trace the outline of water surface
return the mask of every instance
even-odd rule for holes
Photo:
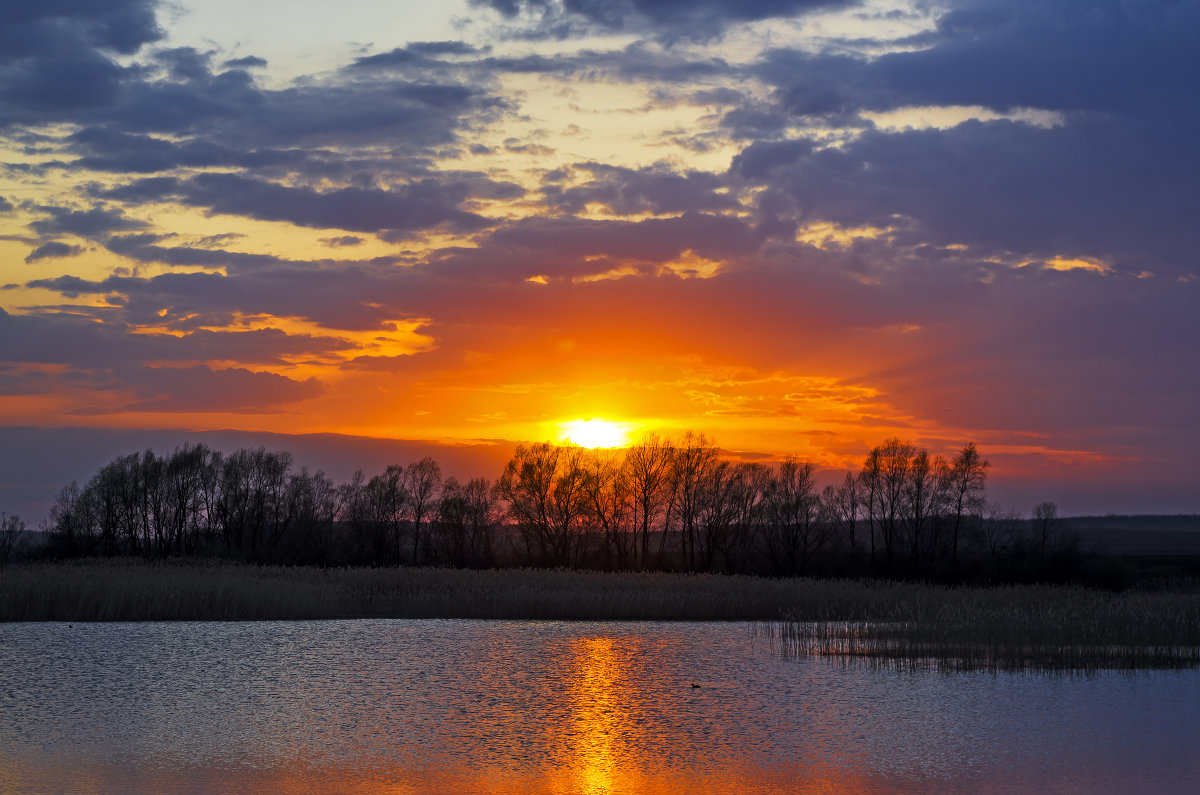
[[[785,659],[747,623],[602,623],[364,620],[309,622],[0,625],[0,791],[43,792],[195,791],[601,793],[654,792],[962,791],[1193,792],[1200,788],[1200,671],[1078,675],[898,672],[822,659]]]

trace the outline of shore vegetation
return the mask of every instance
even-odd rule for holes
[[[891,581],[753,577],[740,575],[578,571],[565,569],[337,568],[262,566],[231,562],[186,560],[89,559],[64,562],[18,563],[0,576],[0,621],[109,621],[296,620],[370,618],[446,618],[548,620],[748,621],[789,655],[944,668],[999,670],[1042,669],[1074,671],[1186,667],[1200,665],[1200,588],[1107,591],[1071,586],[1023,585],[996,587],[952,586]]]

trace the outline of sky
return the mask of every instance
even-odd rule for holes
[[[103,429],[131,442],[146,429],[353,436],[492,446],[563,439],[591,418],[625,434],[703,432],[732,454],[763,459],[794,453],[831,473],[858,467],[869,448],[894,435],[946,456],[972,440],[992,463],[992,491],[1021,511],[1050,498],[1066,513],[1200,512],[1200,260],[1200,103],[1200,2],[1041,0],[459,0],[452,2],[14,0],[0,29],[0,427]]]

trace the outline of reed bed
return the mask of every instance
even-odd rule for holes
[[[1014,586],[998,588],[933,588],[908,590],[890,606],[877,605],[873,616],[842,620],[815,621],[798,613],[769,626],[767,632],[780,641],[784,654],[865,660],[905,668],[1008,671],[1029,670],[1089,671],[1195,667],[1200,664],[1200,594],[1193,592],[1136,592],[1114,593],[1067,587]]]
[[[1027,586],[968,588],[877,581],[766,579],[740,576],[586,572],[562,570],[471,570],[391,568],[322,569],[256,566],[225,562],[172,561],[152,563],[125,559],[18,564],[0,571],[0,621],[288,620],[363,618],[462,618],[556,620],[736,620],[756,622],[787,654],[957,670],[1079,670],[1165,668],[1200,665],[1200,591],[1188,589],[1114,593],[1071,587]]]
[[[13,565],[0,572],[0,621],[274,620],[362,618],[456,618],[584,620],[777,620],[795,606],[804,582],[711,575],[688,576],[657,573],[609,573],[556,570],[465,570],[421,568],[353,568],[329,569],[256,566],[235,563],[186,561],[151,563],[125,559]]]

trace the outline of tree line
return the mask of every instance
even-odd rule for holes
[[[133,555],[145,557],[214,556],[250,562],[313,565],[441,565],[459,567],[522,566],[744,573],[786,576],[827,574],[1012,579],[1059,573],[1079,555],[1060,531],[1053,503],[1038,505],[1032,522],[988,504],[985,493],[989,463],[970,442],[948,460],[893,437],[870,451],[859,470],[846,472],[838,483],[821,486],[815,465],[791,456],[771,465],[729,460],[707,436],[689,432],[674,440],[650,434],[626,450],[597,450],[545,443],[519,446],[497,480],[446,478],[433,458],[392,466],[369,477],[361,471],[339,486],[322,472],[296,466],[289,453],[247,448],[225,454],[201,444],[185,445],[162,457],[149,450],[119,457],[100,468],[82,487],[74,482],[62,490],[43,525],[47,541],[42,554],[57,557]]]

